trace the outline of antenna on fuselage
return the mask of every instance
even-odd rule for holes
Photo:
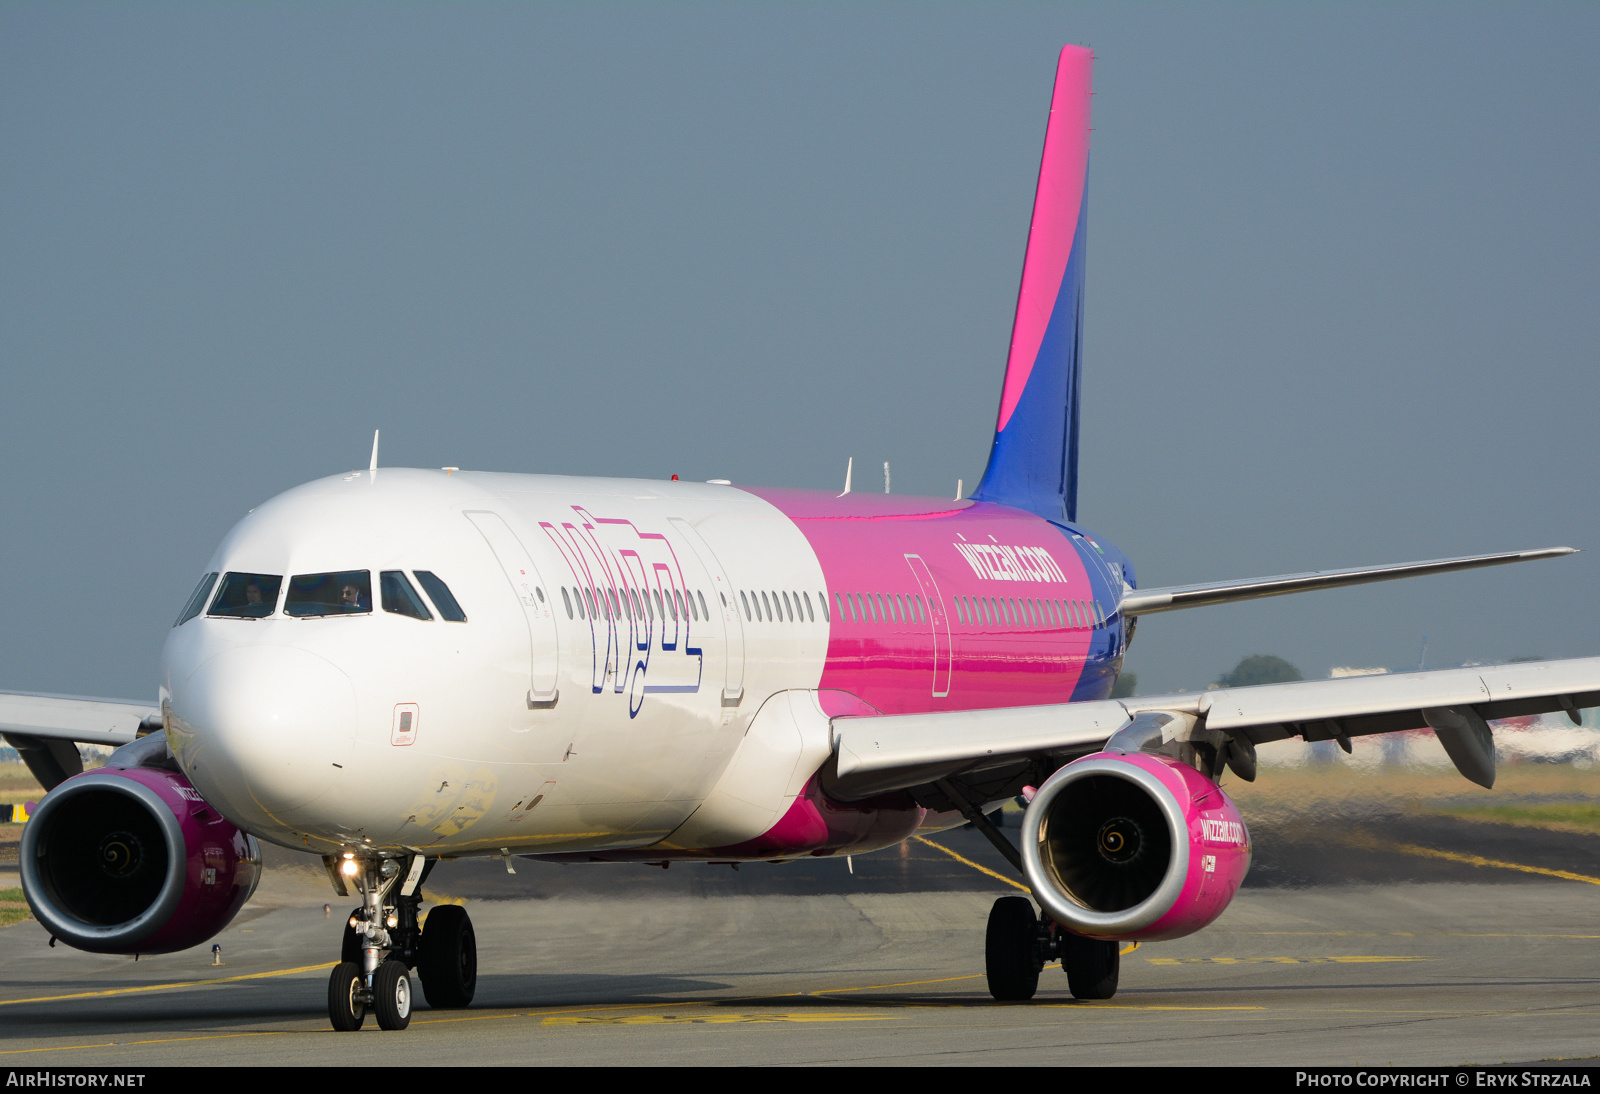
[[[377,471],[378,463],[379,437],[380,431],[375,429],[373,442],[369,466],[369,471],[373,472]]]
[[[889,495],[891,482],[890,471],[890,463],[886,460],[883,465],[884,471],[884,493]]]
[[[961,500],[963,492],[963,480],[958,477],[957,487],[955,495],[955,500]]]
[[[853,457],[849,457],[847,463],[847,469],[846,478],[843,491],[837,497],[843,497],[851,492],[851,486],[853,467]]]

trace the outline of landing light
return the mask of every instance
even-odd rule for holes
[[[342,870],[343,874],[350,877],[354,877],[359,871],[359,864],[351,857],[347,857],[342,865]]]

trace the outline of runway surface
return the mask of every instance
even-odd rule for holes
[[[994,897],[1014,892],[1000,857],[973,831],[956,831],[856,860],[728,867],[558,866],[517,860],[514,876],[498,861],[442,863],[429,880],[429,895],[465,902],[475,922],[481,955],[478,998],[467,1012],[417,1011],[407,1032],[336,1034],[327,1029],[324,985],[350,901],[334,899],[315,861],[276,851],[258,897],[220,938],[225,965],[212,967],[209,948],[135,961],[53,948],[33,921],[0,930],[0,1066],[207,1064],[865,1063],[954,1065],[1062,1062],[1104,1064],[1488,1064],[1600,1057],[1600,837],[1431,815],[1382,797],[1331,809],[1246,802],[1258,856],[1246,888],[1216,926],[1184,940],[1146,945],[1124,957],[1120,993],[1108,1003],[1074,1003],[1059,969],[1047,969],[1032,1004],[996,1005],[984,990],[983,922]]]

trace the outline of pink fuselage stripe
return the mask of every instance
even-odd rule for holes
[[[996,431],[1005,429],[1025,388],[1052,315],[1074,241],[1085,185],[1089,145],[1093,52],[1083,47],[1065,46],[1059,62],[1045,142]]]
[[[1068,702],[1083,670],[1093,635],[1086,615],[1071,619],[1062,602],[1091,602],[1094,595],[1084,565],[1062,531],[1030,513],[998,505],[890,495],[853,494],[841,497],[799,490],[751,489],[794,521],[816,554],[826,579],[830,620],[828,653],[819,687],[849,693],[887,714]],[[983,598],[978,612],[968,610],[974,598]]]

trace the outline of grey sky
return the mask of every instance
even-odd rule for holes
[[[836,488],[846,463],[893,463],[896,492],[948,493],[980,476],[993,423],[1057,47],[1082,41],[1098,51],[1090,199],[1082,518],[1132,555],[1147,586],[1567,542],[1591,550],[1575,559],[1150,618],[1129,657],[1144,690],[1203,685],[1247,652],[1277,652],[1316,676],[1333,664],[1413,665],[1425,632],[1430,662],[1596,653],[1598,336],[1600,332],[1600,6],[306,5],[0,5],[0,512],[0,687],[149,697],[165,630],[221,534],[252,505],[298,482],[365,464],[373,427],[384,428],[384,464],[731,479],[740,482]]]

